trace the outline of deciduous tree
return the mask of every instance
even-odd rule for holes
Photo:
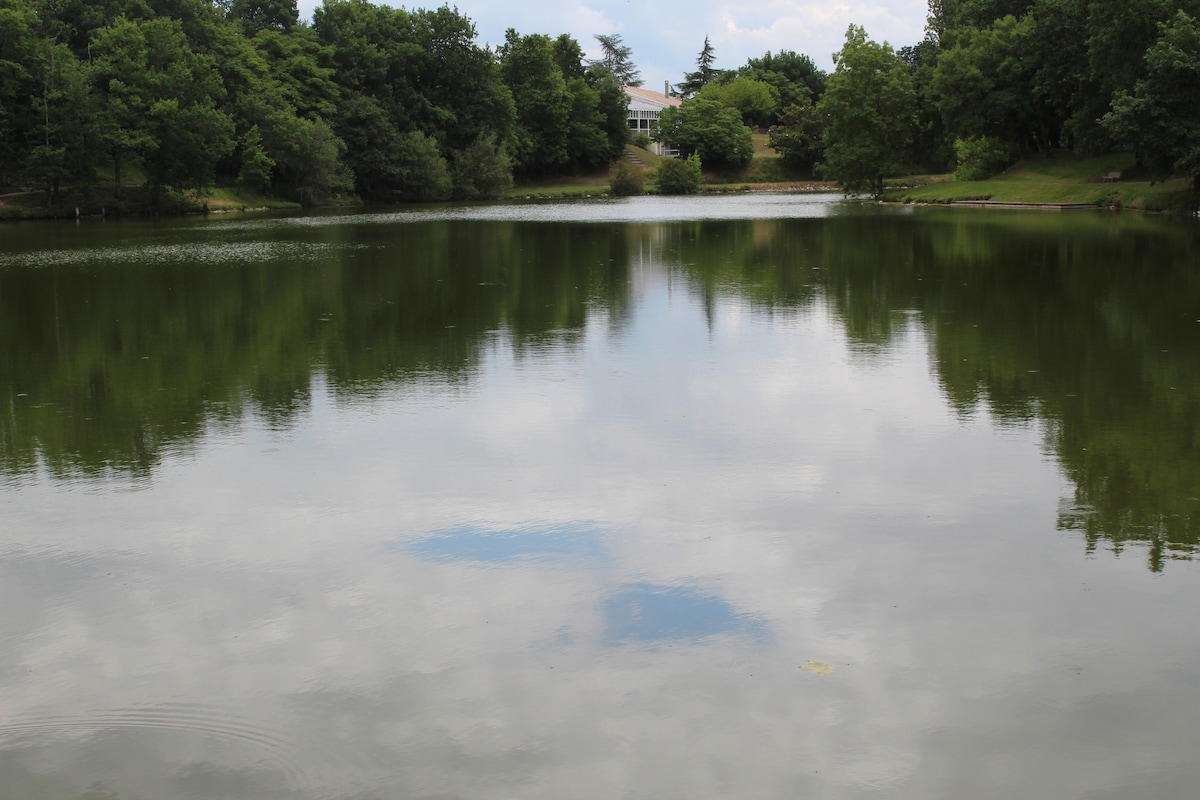
[[[738,111],[746,125],[755,126],[767,126],[773,121],[780,107],[780,91],[769,83],[744,77],[739,77],[726,82],[708,84],[700,93],[699,98],[716,101]]]
[[[791,105],[780,114],[778,123],[769,129],[769,146],[778,152],[785,163],[795,169],[813,171],[822,158],[824,151],[825,119],[814,106]]]
[[[1200,191],[1200,26],[1196,19],[1181,10],[1168,22],[1161,25],[1159,38],[1145,55],[1146,74],[1132,90],[1118,93],[1113,102],[1112,111],[1102,120],[1116,141],[1134,150],[1140,162],[1157,178],[1164,178],[1174,174],[1191,176],[1193,189]]]
[[[827,75],[817,67],[810,57],[790,50],[782,50],[777,53],[767,52],[760,57],[748,59],[747,64],[738,71],[737,75],[770,84],[780,93],[780,109],[793,105],[813,105],[823,93]]]
[[[226,96],[220,74],[211,56],[194,50],[179,20],[161,17],[154,19],[134,21],[122,18],[96,32],[92,47],[94,80],[101,97],[110,157],[118,164],[131,155],[144,166],[154,203],[159,201],[163,187],[183,189],[211,186],[218,162],[234,151],[234,121],[217,105]]]
[[[882,192],[884,177],[901,169],[907,163],[909,146],[914,136],[916,98],[908,68],[887,43],[879,44],[869,40],[862,26],[850,25],[843,48],[833,56],[837,67],[828,80],[825,93],[817,108],[827,120],[825,139],[826,173],[849,191],[864,191],[876,195]]]
[[[665,108],[660,114],[654,138],[659,141],[668,143],[677,148],[682,156],[697,154],[704,164],[716,168],[745,166],[753,156],[753,140],[751,131],[743,124],[740,113],[731,107],[701,97],[683,102],[682,106]]]
[[[555,62],[553,44],[549,37],[541,34],[521,35],[511,28],[507,31],[505,43],[499,50],[500,69],[505,83],[510,89],[515,103],[517,124],[513,155],[518,171],[533,174],[548,174],[565,167],[571,161],[567,146],[569,138],[571,99],[561,71]]]

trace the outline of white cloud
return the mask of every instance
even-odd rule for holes
[[[843,0],[831,2],[800,2],[780,0],[754,5],[733,5],[723,0],[703,0],[689,4],[683,13],[627,0],[602,0],[590,3],[537,0],[516,4],[501,4],[479,0],[466,0],[455,7],[477,25],[480,44],[501,44],[506,29],[512,27],[522,33],[572,34],[591,55],[595,52],[593,34],[618,32],[633,49],[633,57],[648,87],[658,88],[663,81],[680,82],[684,72],[691,70],[707,35],[715,48],[718,68],[734,68],[767,51],[791,50],[809,55],[821,69],[831,69],[830,55],[839,49],[849,24],[863,25],[872,38],[899,47],[920,40],[927,11],[927,0]],[[310,19],[318,1],[302,0],[299,5],[303,17]]]

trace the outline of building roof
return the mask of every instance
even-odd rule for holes
[[[679,106],[682,102],[680,98],[671,96],[661,93],[639,87],[635,87],[626,85],[622,88],[632,98],[654,104],[660,107],[673,106]]]

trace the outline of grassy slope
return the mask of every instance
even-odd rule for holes
[[[994,177],[983,181],[943,181],[913,188],[900,188],[888,192],[886,199],[908,202],[948,202],[954,200],[982,199],[1000,202],[1049,203],[1085,203],[1108,207],[1122,207],[1149,210],[1169,210],[1185,208],[1194,200],[1184,179],[1175,179],[1154,184],[1146,180],[1123,180],[1113,183],[1102,182],[1102,177],[1113,171],[1129,172],[1134,164],[1134,157],[1127,153],[1088,158],[1063,155],[1025,161]]]
[[[836,184],[797,174],[788,170],[782,163],[777,153],[769,148],[767,134],[754,134],[755,153],[752,162],[745,169],[732,172],[705,171],[705,181],[701,188],[701,192],[717,192],[766,189],[804,191],[837,191]],[[525,182],[516,186],[505,195],[510,198],[587,197],[607,193],[609,187],[608,170],[604,169],[592,173]],[[653,172],[661,157],[633,145],[626,145],[626,153],[636,155],[648,172]]]

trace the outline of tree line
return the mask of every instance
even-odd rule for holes
[[[751,158],[749,126],[770,126],[771,143],[793,167],[832,178],[850,190],[880,193],[884,176],[954,169],[960,179],[978,179],[995,174],[1021,158],[1064,150],[1087,154],[1132,151],[1140,169],[1149,179],[1184,176],[1200,187],[1200,0],[930,0],[925,36],[918,44],[897,48],[870,40],[863,26],[851,25],[828,76],[816,69],[810,58],[786,51],[754,59],[735,71],[717,69],[714,50],[707,38],[692,71],[675,88],[684,106],[664,113],[658,136],[686,153],[699,153],[705,164],[740,166]]]
[[[109,181],[118,201],[130,175],[143,176],[150,204],[160,206],[176,191],[209,187],[219,179],[313,204],[350,192],[370,199],[429,200],[495,197],[519,175],[539,175],[603,166],[619,153],[627,138],[626,101],[619,80],[601,63],[584,62],[582,46],[569,36],[522,35],[511,29],[495,51],[478,45],[473,23],[450,7],[412,11],[361,0],[325,0],[310,24],[300,21],[295,0],[0,0],[0,182],[7,187],[24,183],[47,191],[53,204],[63,187]]]
[[[573,37],[509,32],[495,49],[479,46],[473,22],[450,7],[407,10],[361,0],[324,0],[309,23],[300,21],[295,0],[0,0],[0,187],[34,186],[56,203],[62,188],[108,182],[118,203],[126,184],[144,182],[146,203],[159,208],[182,190],[201,189],[220,181],[314,205],[342,195],[406,201],[495,198],[517,179],[599,169],[619,156],[629,136],[624,85],[640,85],[640,75],[619,35],[597,35],[604,57],[589,61]],[[835,179],[849,190],[879,193],[886,175],[954,169],[960,178],[986,177],[1025,157],[1066,149],[1083,153],[1132,151],[1148,177],[1187,176],[1200,187],[1200,0],[930,0],[925,38],[898,49],[872,41],[863,27],[851,25],[828,76],[808,56],[788,50],[766,53],[733,70],[717,69],[715,51],[707,38],[695,66],[674,88],[684,105],[663,111],[655,136],[711,169],[741,169],[753,156],[751,129],[770,130],[770,143],[794,170]]]
[[[1200,4],[1197,0],[930,0],[925,39],[900,50],[870,41],[862,28],[851,25],[828,82],[828,90],[815,109],[828,173],[850,188],[879,192],[883,176],[905,171],[954,169],[959,179],[976,179],[995,174],[1021,158],[1064,150],[1085,154],[1132,151],[1141,172],[1150,179],[1185,176],[1200,190]]]

